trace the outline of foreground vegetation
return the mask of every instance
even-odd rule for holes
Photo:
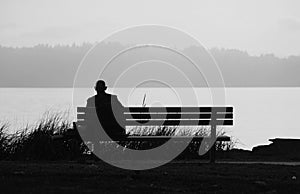
[[[30,126],[28,125],[14,133],[8,133],[8,123],[3,124],[0,128],[0,140],[1,144],[0,151],[0,159],[17,159],[26,160],[31,159],[35,160],[42,159],[46,160],[59,159],[66,159],[72,157],[75,150],[71,150],[68,142],[59,143],[54,141],[52,137],[56,134],[64,134],[71,129],[71,123],[66,119],[66,115],[63,113],[47,113],[45,117],[36,123]]]
[[[90,152],[74,129],[73,128],[72,123],[68,121],[66,113],[47,113],[43,118],[35,124],[30,126],[28,125],[25,127],[12,134],[8,133],[9,125],[3,122],[0,126],[0,160],[72,160],[77,159],[83,156],[87,156]],[[128,128],[127,131],[129,135],[151,135],[158,136],[162,135],[171,136],[175,135],[182,136],[189,136],[193,135],[198,136],[209,136],[209,128],[185,128],[163,127],[135,127],[133,128]],[[181,155],[181,157],[198,157],[198,149],[200,145],[199,142],[193,142]],[[139,143],[135,142],[129,142],[126,146],[127,148],[136,149],[147,149],[155,147],[159,145],[154,143],[148,142]],[[217,150],[229,150],[234,146],[234,142],[217,143]],[[65,138],[58,139],[52,138],[57,135]],[[220,131],[218,135],[225,135],[225,131]]]

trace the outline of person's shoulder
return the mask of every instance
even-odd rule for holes
[[[111,99],[116,100],[118,100],[118,96],[113,94],[111,94]]]
[[[103,96],[111,98],[114,99],[112,98],[117,98],[117,95],[112,94],[108,93],[104,93],[106,94]]]
[[[87,100],[87,106],[94,106],[95,102],[95,96],[91,96],[93,97],[89,97]]]
[[[90,101],[95,100],[95,96],[92,96],[88,98],[87,101]]]

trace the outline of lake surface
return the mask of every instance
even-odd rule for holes
[[[299,125],[300,117],[299,110],[300,112],[300,88],[226,88],[226,104],[235,106],[235,126],[231,128],[226,128],[227,134],[233,136],[241,142],[237,145],[239,148],[250,149],[254,146],[261,144],[269,144],[268,139],[277,137],[288,138],[300,138],[300,129]],[[69,111],[68,119],[72,122],[75,118],[74,115],[76,114],[74,106],[84,106],[88,97],[94,94],[93,89],[85,88],[81,88],[73,90],[72,88],[0,88],[0,122],[9,122],[10,125],[9,130],[13,132],[28,124],[33,124],[43,117],[46,111],[56,112]],[[192,89],[182,88],[171,89],[157,88],[140,88],[136,89],[122,88],[109,90],[109,92],[115,93],[123,104],[127,106],[133,105],[138,107],[142,104],[145,93],[146,95],[145,103],[149,106],[159,106],[163,105],[167,106],[182,105],[188,106],[205,105],[213,105],[210,90],[203,88]]]

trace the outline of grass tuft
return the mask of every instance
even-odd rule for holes
[[[64,137],[70,137],[70,133],[74,133],[73,127],[71,123],[68,119],[68,112],[53,112],[47,111],[38,122],[32,125],[27,125],[16,132],[12,134],[8,134],[9,124],[7,123],[0,124],[0,160],[68,160],[77,159],[84,154],[87,153],[87,148],[81,140],[80,138],[68,138],[54,139],[53,137],[58,134]],[[140,136],[209,136],[210,129],[207,127],[162,127],[146,126],[144,127],[132,127],[126,129],[129,135]],[[139,150],[146,149],[150,149],[161,145],[165,142],[129,142],[128,148],[139,149]],[[192,155],[196,155],[200,144],[195,142],[190,144],[188,148],[183,152],[184,157]],[[221,143],[217,143],[217,150],[228,150],[233,148],[235,144],[234,142],[223,142]],[[227,133],[223,130],[219,130],[217,135],[224,135]]]

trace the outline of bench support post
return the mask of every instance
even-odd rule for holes
[[[216,122],[217,112],[213,109],[212,108],[211,123],[211,141],[210,139],[212,146],[211,144],[210,153],[210,163],[215,163],[216,146],[216,127],[217,129]]]
[[[216,125],[211,125],[211,141],[212,145],[210,149],[210,163],[215,163],[216,146]]]

